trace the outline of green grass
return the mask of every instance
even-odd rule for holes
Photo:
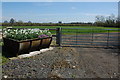
[[[4,56],[1,56],[2,60],[2,64],[6,63],[9,59]]]
[[[120,28],[112,28],[112,27],[97,27],[97,26],[13,26],[13,28],[42,28],[43,30],[44,28],[53,29],[53,28],[58,28],[61,27],[61,28],[82,28],[82,29],[62,29],[62,34],[76,34],[76,31],[78,34],[88,34],[88,33],[101,33],[101,32],[108,32],[108,30],[103,30],[103,29],[120,29]],[[118,32],[118,30],[110,30],[110,32]],[[57,33],[55,31],[51,31],[52,32],[52,34],[54,34]],[[84,29],[83,28],[84,28]],[[119,32],[120,32],[120,31]]]
[[[58,28],[61,27],[61,28],[97,28],[97,29],[118,29],[118,28],[112,28],[112,27],[97,27],[97,26],[13,26],[14,28]],[[119,28],[120,29],[120,28]]]
[[[2,52],[0,54],[0,59],[2,59],[2,61],[0,62],[0,66],[1,65],[7,62],[8,60],[10,60],[1,54]],[[2,47],[3,43],[4,42],[0,42],[0,47]]]

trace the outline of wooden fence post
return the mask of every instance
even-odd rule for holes
[[[58,44],[58,46],[61,46],[61,38],[62,40],[61,35],[61,28],[57,28],[56,31],[56,44]]]

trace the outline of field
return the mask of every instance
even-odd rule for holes
[[[65,28],[89,28],[92,29],[90,28],[99,29],[120,29],[120,28],[116,28],[112,27],[114,28],[110,27],[104,27],[92,26],[11,26],[14,28],[49,28],[47,29],[56,28],[60,28],[58,27]],[[3,28],[4,28],[4,27],[3,26]]]
[[[13,26],[13,28],[37,28],[46,29],[44,28],[52,29],[59,28],[59,27],[63,28],[62,31],[63,34],[76,34],[76,32],[80,34],[86,34],[91,33],[95,33],[108,32],[109,29],[109,32],[118,32],[118,28],[119,30],[120,28],[104,27],[90,26]],[[55,35],[55,31],[51,31],[53,35],[54,33]],[[70,29],[67,29],[68,28]],[[78,30],[78,28],[79,28],[79,29]]]

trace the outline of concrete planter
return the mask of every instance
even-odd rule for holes
[[[10,55],[17,56],[20,54],[28,53],[32,51],[36,51],[44,48],[48,48],[50,46],[52,39],[52,37],[49,37],[45,38],[39,38],[30,40],[18,41],[11,39],[3,38],[4,46],[4,50],[6,50]]]

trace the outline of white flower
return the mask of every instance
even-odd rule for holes
[[[5,75],[2,77],[6,78],[9,77]]]
[[[43,31],[41,30],[38,31],[41,33],[43,33]]]

